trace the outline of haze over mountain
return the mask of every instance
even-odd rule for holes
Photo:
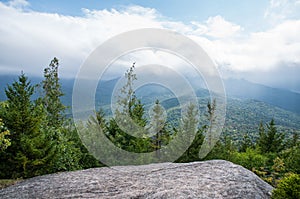
[[[273,88],[258,84],[252,83],[243,79],[228,79],[224,81],[227,98],[227,102],[226,123],[223,131],[229,133],[234,137],[246,132],[250,132],[254,138],[258,127],[260,121],[267,123],[274,117],[279,129],[289,134],[300,130],[300,110],[298,105],[300,104],[300,94],[288,90]],[[155,85],[148,85],[140,88],[136,92],[137,96],[142,100],[147,110],[152,106],[156,99],[159,99],[162,105],[166,110],[168,114],[168,120],[175,125],[179,123],[174,118],[180,115],[180,105],[175,95],[169,90],[161,86]],[[110,107],[112,92],[119,78],[105,81],[101,81],[97,89],[95,99],[97,111],[101,107],[109,114],[111,114],[111,105]],[[71,108],[72,104],[72,96],[74,79],[61,79],[62,89],[65,94],[62,98],[63,103]],[[195,89],[199,101],[201,114],[204,115],[206,108],[206,104],[209,100],[209,91],[201,86]],[[6,99],[4,92],[6,85],[11,83],[18,77],[8,76],[0,76],[0,100],[2,101]],[[42,82],[42,78],[31,78],[33,84]],[[69,109],[67,113],[71,117],[71,110]],[[234,131],[236,134],[232,134]]]
[[[267,86],[250,82],[244,79],[235,79],[231,78],[229,79],[225,79],[224,82],[226,95],[231,98],[250,99],[261,101],[274,106],[299,114],[300,114],[300,94],[295,92],[290,91],[285,89],[274,88]],[[96,97],[98,105],[102,104],[108,104],[112,101],[110,97],[115,86],[119,78],[111,79],[112,80],[102,81],[98,84],[101,85],[97,88]],[[74,79],[65,79],[63,78],[60,80],[62,85],[62,89],[65,94],[62,98],[63,101],[66,105],[71,106],[73,89]],[[7,75],[0,75],[0,100],[2,101],[6,99],[4,89],[9,85],[15,80],[17,80],[17,76]],[[153,86],[152,87],[148,87],[138,94],[145,97],[153,95],[157,95],[160,91],[163,96],[168,90]],[[30,77],[32,84],[37,84],[41,82],[43,78],[37,77]],[[196,91],[205,89],[203,84],[199,85],[199,81],[197,85],[192,83],[192,85]],[[195,86],[199,86],[196,89]]]
[[[219,0],[210,2],[194,0],[187,2],[176,0],[154,1],[142,0],[122,1],[85,1],[69,4],[58,1],[12,0],[1,0],[0,5],[0,36],[0,74],[17,74],[22,70],[28,74],[38,76],[42,74],[44,68],[55,55],[61,61],[60,76],[66,78],[74,78],[89,55],[101,44],[117,35],[133,30],[145,28],[151,28],[171,30],[183,35],[197,43],[209,56],[214,61],[216,66],[225,77],[244,78],[250,81],[277,88],[282,88],[300,92],[300,63],[299,54],[300,50],[299,39],[300,25],[299,0],[270,0],[239,2],[230,3]],[[154,63],[169,66],[180,65],[179,61],[164,55],[158,51],[147,51],[140,48],[139,52],[129,53],[125,59],[120,58],[119,63],[126,68],[134,61],[141,65]],[[112,72],[118,72],[117,68]],[[172,3],[172,8],[168,7]]]

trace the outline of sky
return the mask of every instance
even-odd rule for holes
[[[223,78],[242,78],[255,82],[271,86],[278,87],[300,92],[300,0],[216,0],[212,1],[196,0],[117,0],[113,1],[101,0],[86,0],[78,1],[56,0],[10,0],[0,0],[0,75],[13,74],[19,74],[23,70],[26,74],[41,76],[43,72],[43,68],[48,65],[53,57],[57,57],[60,61],[60,77],[74,78],[81,66],[90,54],[100,45],[108,39],[124,32],[141,28],[162,28],[178,32],[198,43],[208,54],[220,71]],[[148,61],[169,64],[175,64],[171,57],[165,56],[154,57],[150,52],[142,52],[132,55],[139,61],[143,58],[144,64]]]

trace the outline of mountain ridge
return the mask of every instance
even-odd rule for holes
[[[244,133],[249,132],[256,132],[259,122],[268,123],[273,117],[280,130],[281,130],[289,134],[300,130],[300,114],[296,111],[292,111],[287,108],[283,108],[279,105],[275,106],[270,102],[274,96],[278,99],[284,100],[285,96],[295,96],[296,106],[300,103],[300,94],[294,93],[286,90],[278,89],[252,83],[245,80],[231,79],[225,81],[227,97],[227,111],[225,127],[224,131]],[[142,89],[138,89],[136,93],[145,105],[146,109],[149,109],[154,103],[156,99],[159,99],[163,107],[174,117],[169,120],[175,120],[180,118],[179,103],[174,94],[169,90],[162,88],[157,89],[155,86],[149,86]],[[112,91],[119,78],[100,82],[95,97],[97,111],[101,107],[108,110],[107,113],[111,116],[110,107]],[[72,96],[74,79],[61,79],[62,89],[65,94],[61,99],[64,104],[71,107],[72,103]],[[197,88],[196,94],[200,103],[201,113],[205,113],[206,104],[210,100],[208,90],[201,88]],[[10,84],[18,78],[14,76],[2,78],[0,75],[0,101],[5,100],[4,91],[6,84]],[[29,78],[33,84],[41,82],[43,78]],[[72,116],[71,110],[69,108],[66,115]],[[275,92],[280,92],[287,95],[280,97],[280,93],[273,93]],[[254,91],[259,91],[260,95],[255,95]],[[267,95],[271,93],[269,97]]]

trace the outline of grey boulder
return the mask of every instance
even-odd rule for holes
[[[164,163],[136,166],[127,166],[96,168],[71,172],[65,172],[31,178],[10,187],[0,190],[0,198],[211,198],[230,198],[253,199],[270,198],[272,187],[250,171],[240,166],[224,160],[214,160],[210,161],[187,163]]]

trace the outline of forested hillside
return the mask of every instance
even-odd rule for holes
[[[118,108],[114,116],[109,114],[108,105],[104,102],[97,102],[97,109],[95,115],[89,117],[88,121],[80,121],[75,124],[66,112],[67,106],[60,100],[64,95],[58,75],[59,67],[58,61],[55,57],[44,71],[44,77],[39,84],[33,84],[24,72],[5,88],[6,100],[0,103],[0,177],[13,179],[18,178],[26,178],[55,172],[75,170],[94,167],[105,166],[100,160],[104,159],[112,165],[122,165],[145,164],[173,159],[177,163],[217,159],[228,160],[241,165],[253,171],[264,180],[274,186],[280,186],[281,179],[286,180],[294,179],[298,180],[300,164],[299,119],[298,115],[256,100],[250,100],[229,98],[228,103],[225,127],[219,141],[214,132],[216,103],[214,99],[210,102],[207,90],[199,89],[197,93],[199,104],[199,113],[196,104],[190,103],[185,104],[186,111],[181,115],[179,103],[172,94],[160,88],[158,96],[154,89],[141,90],[136,92],[132,88],[136,78],[134,63],[125,74],[126,82],[121,89],[122,94],[117,97]],[[146,154],[132,159],[121,159],[120,150],[133,154]],[[103,147],[105,138],[114,145],[117,150],[108,150]],[[199,152],[203,146],[211,150],[206,157],[200,157]],[[107,98],[100,98],[106,100],[110,98],[101,87],[100,89]],[[129,117],[138,127],[134,127],[128,121]],[[166,110],[167,119],[163,118]],[[143,96],[147,90],[148,96]],[[112,80],[109,85],[114,85]],[[178,150],[183,152],[178,154]]]

